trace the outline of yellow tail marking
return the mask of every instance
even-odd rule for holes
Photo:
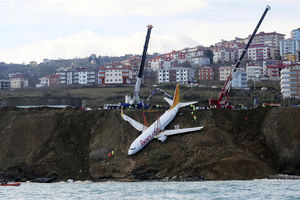
[[[125,115],[124,114],[123,110],[123,106],[121,106],[121,116]]]
[[[177,84],[176,89],[174,94],[173,103],[170,109],[172,109],[177,105],[179,104],[179,84]]]

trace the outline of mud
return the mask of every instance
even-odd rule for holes
[[[57,180],[86,180],[101,181],[112,180],[123,181],[156,180],[238,180],[264,178],[280,173],[294,175],[300,175],[300,117],[300,108],[261,108],[253,110],[242,110],[238,111],[224,110],[196,110],[196,121],[191,115],[192,110],[183,109],[166,129],[173,129],[175,124],[182,128],[205,125],[204,129],[197,132],[169,137],[164,144],[155,139],[136,155],[132,156],[127,155],[128,148],[132,142],[140,133],[120,118],[120,111],[115,110],[83,111],[72,109],[27,109],[1,108],[0,113],[0,178],[6,178],[24,181],[39,177],[53,177]],[[142,110],[131,111],[126,110],[126,114],[142,122]],[[150,122],[156,119],[156,113],[147,113],[147,117]],[[115,155],[108,156],[113,150]],[[164,113],[161,109],[160,114]]]

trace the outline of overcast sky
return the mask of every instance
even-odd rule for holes
[[[153,26],[148,52],[166,52],[199,45],[209,46],[223,39],[230,40],[236,37],[245,37],[252,33],[266,6],[270,5],[271,9],[261,26],[259,31],[271,32],[276,31],[290,37],[290,31],[300,27],[300,0],[271,0],[267,1],[259,0],[250,1],[246,0],[0,0],[0,62],[27,63],[34,60],[39,62],[45,58],[52,59],[65,58],[86,57],[93,53],[97,55],[123,55],[127,53],[138,54],[142,53],[148,23]]]

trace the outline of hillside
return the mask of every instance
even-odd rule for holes
[[[88,179],[96,181],[111,180],[198,180],[204,178],[208,180],[246,179],[265,178],[272,174],[282,173],[295,174],[300,174],[300,137],[298,120],[300,116],[300,109],[283,108],[262,109],[243,111],[217,110],[196,111],[197,121],[193,120],[190,114],[191,110],[187,109],[182,110],[167,129],[172,129],[174,125],[179,124],[181,128],[196,126],[205,124],[205,128],[198,132],[169,137],[165,143],[154,140],[135,156],[128,156],[127,151],[131,143],[139,134],[134,128],[120,118],[120,111],[92,111],[88,112],[70,109],[61,110],[51,109],[28,109],[22,110],[1,108],[0,113],[0,178],[6,177],[18,180],[29,180],[35,177],[55,177],[59,180],[66,180],[70,178],[77,180],[84,180]],[[128,115],[142,121],[142,111],[125,111]],[[155,120],[156,113],[148,113],[150,119]],[[111,157],[107,156],[113,150],[115,154]]]

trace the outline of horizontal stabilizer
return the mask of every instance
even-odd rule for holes
[[[190,105],[195,104],[199,101],[194,101],[196,102],[189,102],[183,103],[179,103],[179,107],[184,107]]]
[[[165,101],[171,106],[172,106],[173,102],[174,101],[166,97],[164,97]]]
[[[123,113],[123,109],[121,112],[121,115],[124,120],[129,122],[136,130],[141,131],[142,131],[147,128],[148,127],[146,127],[142,124],[131,118]]]
[[[203,126],[199,127],[188,128],[180,129],[166,130],[157,135],[156,138],[158,138],[166,136],[174,135],[183,133],[197,131],[203,129]]]

